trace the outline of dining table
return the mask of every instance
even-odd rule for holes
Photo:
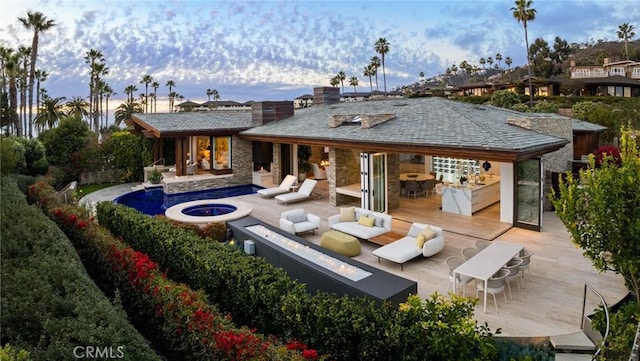
[[[427,173],[401,173],[399,176],[400,181],[405,181],[414,180],[418,182],[421,182],[434,179],[436,178],[432,175]]]
[[[518,255],[524,248],[523,245],[505,242],[500,242],[494,241],[493,243],[454,269],[454,290],[457,289],[457,275],[461,275],[473,278],[484,282],[484,289],[487,289],[488,280],[503,267],[514,257]],[[483,304],[484,310],[486,314],[487,292],[483,292],[484,296]]]

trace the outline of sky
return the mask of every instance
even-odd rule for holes
[[[376,54],[374,44],[381,36],[391,44],[385,58],[385,70],[388,90],[420,80],[419,73],[424,72],[426,78],[444,73],[445,69],[464,60],[476,65],[481,57],[494,57],[498,53],[513,58],[513,67],[527,63],[523,27],[512,17],[513,0],[319,1],[264,1],[94,0],[0,0],[0,46],[15,48],[21,45],[30,46],[33,35],[17,19],[37,10],[58,24],[40,35],[37,66],[51,75],[42,85],[52,97],[88,96],[89,68],[84,59],[87,50],[96,49],[103,53],[109,72],[104,78],[117,93],[112,99],[119,103],[125,98],[124,87],[136,84],[140,93],[144,93],[144,84],[139,83],[142,76],[148,74],[161,85],[158,89],[158,103],[167,98],[166,81],[173,80],[176,84],[175,91],[192,101],[207,101],[206,89],[217,89],[221,100],[249,101],[274,100],[291,100],[300,95],[313,93],[313,87],[328,86],[331,78],[340,71],[359,78],[358,91],[370,91],[369,78],[362,75],[363,69]],[[535,20],[527,24],[530,43],[540,36],[551,44],[557,35],[572,43],[588,43],[599,40],[618,40],[616,32],[619,25],[626,22],[640,29],[640,7],[637,0],[534,0],[532,6],[537,12]],[[382,71],[379,70],[378,85],[383,88]],[[346,81],[345,91],[353,91]]]

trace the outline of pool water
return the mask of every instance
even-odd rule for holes
[[[238,196],[256,193],[258,190],[264,188],[249,184],[251,185],[245,185],[221,188],[181,193],[173,194],[164,194],[162,187],[153,188],[144,190],[135,191],[116,198],[113,202],[118,204],[122,204],[128,206],[148,215],[163,215],[168,208],[177,204],[191,201],[207,199],[215,199]]]
[[[208,217],[211,216],[218,216],[230,213],[238,209],[234,206],[226,204],[220,204],[212,203],[210,204],[203,204],[185,208],[182,212],[183,213],[190,216]]]

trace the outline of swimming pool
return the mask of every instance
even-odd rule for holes
[[[225,198],[256,193],[261,187],[253,185],[242,185],[237,186],[197,191],[173,194],[165,194],[161,187],[154,188],[136,191],[126,194],[114,199],[114,203],[126,205],[148,215],[163,215],[167,209],[177,204],[198,200]]]

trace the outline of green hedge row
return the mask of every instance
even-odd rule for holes
[[[168,270],[168,276],[197,288],[202,288],[212,302],[241,322],[285,338],[295,337],[337,360],[490,360],[496,357],[496,346],[489,329],[478,325],[472,319],[475,301],[453,296],[450,300],[436,294],[431,298],[423,301],[414,296],[399,308],[386,303],[382,305],[365,298],[357,299],[324,294],[308,295],[303,286],[289,279],[283,271],[273,267],[260,258],[248,256],[238,250],[198,237],[194,233],[177,228],[164,220],[146,216],[128,207],[102,201],[96,209],[100,224],[135,248],[143,251]]]
[[[115,293],[135,325],[156,344],[163,356],[170,360],[291,360],[318,359],[317,352],[298,342],[292,347],[269,337],[262,336],[247,328],[236,328],[228,315],[219,312],[216,307],[210,304],[202,293],[194,291],[187,285],[177,283],[167,278],[158,265],[145,254],[135,250],[113,236],[105,229],[94,222],[85,209],[56,202],[54,198],[47,198],[49,187],[43,181],[29,188],[30,199],[36,200],[72,241],[89,272],[106,292]]]
[[[2,177],[0,195],[2,200],[0,208],[1,278],[2,310],[0,320],[2,325],[0,335],[3,344],[9,343],[16,348],[27,350],[32,360],[69,360],[88,355],[89,347],[109,352],[126,360],[160,360],[144,339],[127,320],[124,312],[110,303],[89,277],[69,241],[59,228],[36,208],[28,205],[23,194],[19,190],[14,181]]]

